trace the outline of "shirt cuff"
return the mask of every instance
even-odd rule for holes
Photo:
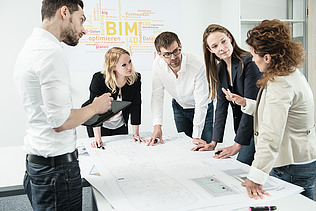
[[[255,183],[262,185],[265,184],[268,179],[269,176],[270,175],[252,166],[251,167],[249,172],[249,176],[248,174],[247,178]]]
[[[153,126],[158,125],[162,125],[163,122],[162,119],[156,118],[157,119],[153,119]]]
[[[253,100],[245,98],[246,100],[246,106],[241,106],[241,111],[246,114],[251,115],[253,115],[254,110],[255,108],[254,109],[255,104],[253,104],[252,100],[253,102]]]
[[[69,117],[71,112],[71,108],[67,108],[61,109],[57,111],[57,110],[53,112],[49,113],[44,106],[40,106],[42,111],[44,112],[47,118],[47,121],[51,128],[57,128],[64,124],[67,120]]]
[[[200,127],[194,126],[193,127],[192,138],[201,138],[202,134],[202,130],[204,130],[199,128]]]

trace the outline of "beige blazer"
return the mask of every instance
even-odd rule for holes
[[[247,106],[242,108],[243,112],[254,115],[254,129],[256,153],[248,177],[252,181],[259,184],[265,183],[272,168],[293,164],[297,164],[311,161],[316,159],[316,139],[314,117],[314,104],[312,91],[303,74],[297,70],[287,76],[279,76],[275,78],[273,82],[268,82],[266,89],[260,89],[257,97],[257,101],[247,99]]]

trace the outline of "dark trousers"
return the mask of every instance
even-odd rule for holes
[[[250,143],[247,147],[247,145],[242,145],[242,147],[239,152],[237,156],[237,160],[241,162],[246,164],[251,165],[253,160],[254,160],[255,148],[254,141],[254,137],[253,135],[250,141]]]
[[[125,124],[119,128],[115,129],[111,130],[113,129],[108,129],[101,126],[101,136],[105,136],[120,135],[128,134],[128,128]],[[89,138],[94,137],[94,134],[93,127],[87,126],[87,131]]]
[[[177,103],[175,99],[172,99],[172,105],[174,114],[174,118],[176,126],[178,132],[185,132],[186,136],[192,137],[193,130],[193,126],[194,110],[196,109],[184,109]],[[205,120],[205,124],[202,133],[201,139],[202,139],[208,143],[212,142],[213,126],[213,102],[212,102],[208,104],[207,114]]]
[[[78,161],[76,161],[60,164],[55,164],[54,166],[48,165],[43,165],[30,162],[26,160],[26,170],[24,180],[24,188],[30,201],[34,211],[51,210],[82,210],[82,182],[79,165]]]
[[[304,188],[304,190],[301,194],[313,200],[314,198],[314,191],[316,176],[316,161],[314,161],[314,162],[306,164],[302,164],[298,165],[293,164],[285,166],[273,168],[271,172],[270,171],[270,175],[280,179],[296,185],[300,186]]]

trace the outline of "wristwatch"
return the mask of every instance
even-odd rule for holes
[[[139,134],[133,134],[133,137],[139,136]]]

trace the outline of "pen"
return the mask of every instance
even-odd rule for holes
[[[278,208],[275,206],[259,206],[257,207],[249,207],[249,211],[266,211],[275,210]]]
[[[232,98],[232,94],[230,90],[228,88],[227,90],[230,97],[231,98]]]
[[[245,181],[245,180],[239,177],[234,177],[237,179],[241,182],[244,183]]]
[[[195,151],[199,151],[202,147],[201,145],[201,147],[197,147],[195,150]]]
[[[227,90],[230,97],[231,99],[233,97],[231,92],[228,88]],[[235,104],[234,101],[233,102],[232,100],[233,104]]]
[[[221,153],[223,151],[221,150],[218,151],[214,153],[217,154],[217,155]]]

